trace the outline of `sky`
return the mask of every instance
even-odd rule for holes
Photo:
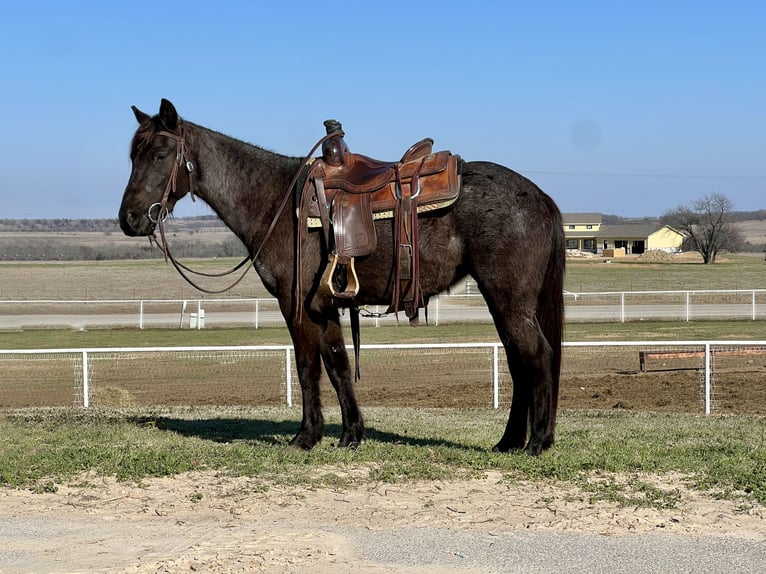
[[[341,120],[351,150],[381,159],[396,160],[414,141],[431,136],[437,149],[449,149],[466,159],[500,162],[529,178],[554,198],[563,212],[598,212],[629,217],[657,216],[711,193],[724,194],[742,212],[766,208],[766,2],[759,1],[491,1],[321,2],[251,1],[51,2],[29,0],[4,3],[0,18],[0,218],[115,218],[130,173],[129,142],[137,126],[130,105],[154,115],[162,97],[172,101],[182,118],[286,155],[303,156],[324,132],[323,119]],[[205,206],[186,200],[175,208],[179,216],[213,213]]]

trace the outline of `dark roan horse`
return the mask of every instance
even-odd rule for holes
[[[350,304],[318,293],[317,285],[328,258],[321,229],[299,234],[296,191],[288,189],[305,158],[284,156],[243,142],[180,118],[173,104],[163,98],[158,115],[151,116],[132,107],[139,125],[131,145],[132,170],[119,211],[120,228],[129,236],[153,236],[161,214],[159,206],[167,189],[166,210],[171,213],[176,202],[190,192],[202,199],[243,242],[266,289],[277,298],[293,342],[303,405],[301,426],[291,445],[311,450],[322,438],[325,427],[319,391],[322,365],[337,394],[342,414],[342,431],[338,446],[354,447],[364,439],[364,423],[355,395],[353,374],[342,331],[339,306]],[[471,274],[484,297],[507,356],[514,389],[505,432],[493,449],[499,451],[525,450],[534,456],[553,445],[560,375],[565,251],[562,217],[553,200],[528,179],[503,166],[488,162],[464,162],[461,166],[461,193],[453,205],[418,217],[420,286],[425,302]],[[355,263],[361,289],[350,305],[386,305],[392,303],[393,226],[390,220],[376,221],[377,251]],[[296,266],[296,252],[300,236],[304,236],[299,270]],[[286,193],[293,193],[286,209],[279,209]]]

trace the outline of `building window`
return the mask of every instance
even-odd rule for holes
[[[596,244],[595,239],[587,239],[583,240],[583,250],[590,250],[595,251],[596,247]]]
[[[577,227],[574,225],[568,225],[568,229],[571,230],[573,230]]]
[[[587,226],[586,224],[586,229],[590,230],[593,229],[593,225],[588,224]]]
[[[579,244],[578,240],[573,239],[569,239],[567,240],[566,241],[566,249],[579,249]]]

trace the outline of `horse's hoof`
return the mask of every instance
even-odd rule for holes
[[[531,456],[539,456],[543,452],[549,449],[553,444],[553,439],[547,439],[543,441],[534,441],[530,440],[525,449],[526,453]]]
[[[492,448],[492,452],[515,453],[521,451],[524,445],[510,445],[505,443],[501,440]]]
[[[355,438],[352,436],[346,436],[348,437],[343,437],[339,440],[338,445],[339,448],[349,448],[355,450],[360,446],[363,439],[361,438]]]
[[[542,449],[541,445],[534,445],[530,443],[524,450],[525,453],[531,456],[538,456],[542,453]]]
[[[338,445],[339,448],[350,448],[355,449],[359,447],[364,438],[364,427],[360,424],[354,424],[356,425],[351,425],[343,431],[339,440]]]
[[[307,451],[312,450],[318,441],[311,438],[306,435],[302,434],[298,434],[290,441],[289,446],[291,448]]]

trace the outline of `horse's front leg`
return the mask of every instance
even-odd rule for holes
[[[330,381],[336,391],[342,415],[342,433],[338,445],[340,447],[357,447],[364,437],[364,429],[363,420],[354,391],[350,364],[344,341],[337,310],[334,310],[334,316],[328,320],[321,339],[320,350],[324,365]]]
[[[301,387],[303,412],[301,426],[295,437],[291,441],[289,445],[309,451],[322,439],[324,429],[324,422],[319,385],[321,374],[320,341],[319,330],[313,325],[299,325],[295,324],[290,329],[294,347],[297,373]]]

